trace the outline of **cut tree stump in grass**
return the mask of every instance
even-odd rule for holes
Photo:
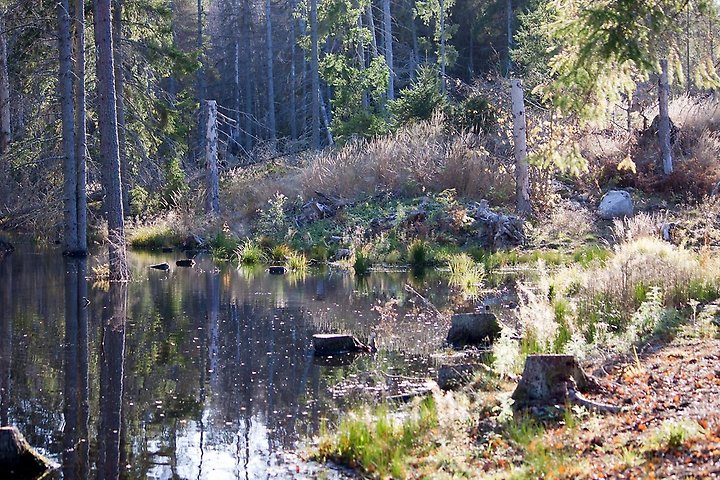
[[[619,407],[593,401],[585,398],[581,392],[599,390],[599,384],[595,379],[585,373],[573,355],[528,355],[522,376],[512,397],[517,408],[523,408],[533,406],[543,406],[560,404],[568,400],[579,405],[605,412],[616,413],[620,411]]]
[[[0,472],[8,477],[2,476],[2,478],[20,478],[31,479],[36,478],[47,471],[56,469],[58,466],[34,450],[15,427],[2,427],[0,430]]]
[[[314,351],[315,355],[333,355],[357,352],[371,352],[373,347],[364,344],[351,335],[345,334],[316,334],[312,336],[313,341]]]

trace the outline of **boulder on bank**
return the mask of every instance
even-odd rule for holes
[[[27,442],[17,428],[13,427],[2,427],[0,430],[0,472],[7,476],[2,478],[25,478],[29,479],[36,478],[48,471],[56,469],[56,465],[33,449]]]
[[[453,315],[451,319],[451,327],[448,333],[446,342],[456,349],[460,349],[470,346],[476,346],[487,345],[500,336],[501,328],[499,323],[495,314],[482,312],[484,313],[465,313]]]
[[[634,213],[634,206],[632,198],[628,192],[621,190],[610,190],[602,198],[598,207],[598,214],[602,219],[609,220],[617,218],[631,217]]]

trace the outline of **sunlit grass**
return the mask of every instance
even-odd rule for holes
[[[248,239],[235,249],[235,256],[237,257],[239,264],[246,265],[255,265],[267,262],[267,258],[263,250],[257,243]]]
[[[130,233],[129,238],[129,243],[133,248],[144,249],[158,249],[175,245],[180,244],[180,235],[167,225],[145,225],[137,228]]]

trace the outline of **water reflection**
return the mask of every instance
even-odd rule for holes
[[[62,462],[64,479],[83,479],[89,477],[89,452],[88,433],[89,411],[89,392],[88,377],[89,373],[88,338],[87,260],[66,258],[65,263],[65,315],[64,410],[63,449]]]
[[[32,443],[61,464],[64,478],[134,479],[138,478],[177,479],[289,478],[290,474],[278,453],[317,430],[322,418],[335,418],[350,400],[333,397],[331,385],[374,368],[400,373],[426,375],[431,365],[426,353],[439,347],[446,327],[419,322],[412,312],[415,306],[403,287],[408,276],[400,274],[372,275],[359,284],[350,276],[328,271],[301,278],[271,276],[261,270],[218,268],[207,259],[199,258],[195,268],[173,268],[169,271],[150,270],[148,265],[165,261],[174,266],[173,256],[130,254],[134,279],[128,284],[93,285],[86,276],[101,259],[71,260],[54,253],[38,254],[20,249],[0,263],[0,420],[18,425]],[[312,333],[344,330],[362,337],[381,328],[385,347],[377,359],[362,355],[349,365],[333,367],[314,362],[310,347]],[[380,320],[374,306],[396,302],[400,311],[396,320]],[[426,293],[438,304],[447,292]]]

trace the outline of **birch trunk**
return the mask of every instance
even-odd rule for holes
[[[122,61],[122,0],[113,0],[112,22],[113,38],[113,44],[116,103],[118,130],[118,137],[120,157],[122,188],[122,197],[124,214],[128,214],[130,210],[129,200],[130,182],[130,176],[129,159],[127,153],[126,140],[125,99],[124,95],[125,85]]]
[[[78,246],[78,251],[87,252],[87,213],[86,168],[87,160],[86,151],[87,147],[86,108],[85,63],[86,59],[85,48],[85,9],[84,0],[75,0],[74,4],[75,15],[73,20],[74,24],[74,51],[75,57],[74,66],[75,88],[74,92],[75,102],[75,147],[76,173],[77,177],[76,186]]]
[[[311,73],[312,77],[311,82],[312,108],[311,147],[315,149],[320,149],[320,104],[319,63],[318,40],[317,0],[310,0],[310,16],[311,38]]]
[[[668,78],[668,70],[667,59],[660,59],[661,73],[659,79],[659,119],[658,138],[662,157],[664,174],[668,175],[673,172],[673,166],[671,150],[670,133],[670,122],[668,110],[669,87]]]
[[[268,96],[268,125],[270,137],[270,141],[274,144],[276,141],[276,127],[275,104],[274,78],[273,69],[273,59],[274,55],[272,37],[272,17],[271,0],[266,0],[266,46],[267,50]]]
[[[97,50],[96,66],[98,99],[98,118],[100,138],[100,154],[103,173],[103,185],[105,193],[104,206],[108,223],[108,235],[110,278],[113,281],[125,281],[128,277],[125,241],[118,137],[114,71],[110,0],[94,0],[95,9],[94,20],[94,27]]]
[[[516,191],[517,211],[524,216],[532,212],[530,200],[529,191],[529,168],[527,158],[526,118],[525,111],[523,90],[519,79],[513,79],[511,82],[512,111],[513,115],[513,131],[516,165]]]
[[[77,186],[77,171],[75,143],[75,133],[73,101],[72,41],[69,0],[60,0],[56,5],[58,20],[59,58],[59,90],[61,106],[64,186],[64,238],[63,249],[65,254],[74,254],[79,250],[78,229]]]
[[[7,13],[4,7],[0,12],[0,155],[6,153],[8,149],[11,137],[10,108],[10,94],[9,77],[7,59],[7,35],[5,27],[5,18]]]
[[[385,57],[389,70],[389,78],[387,94],[388,100],[394,100],[394,80],[395,74],[393,56],[392,33],[392,21],[390,5],[390,0],[383,0],[384,39],[384,49]]]
[[[220,213],[219,202],[219,190],[218,167],[218,141],[217,118],[217,102],[209,99],[206,103],[206,116],[207,120],[206,131],[206,171],[207,187],[206,210],[209,214],[216,215]]]

